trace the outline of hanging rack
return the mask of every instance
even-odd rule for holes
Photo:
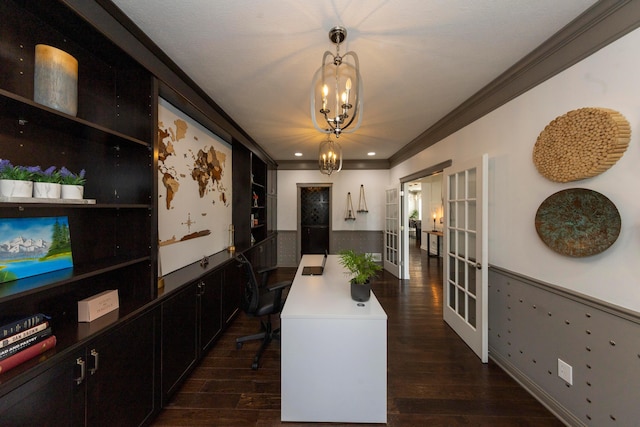
[[[352,202],[351,194],[352,193],[348,192],[347,197],[347,202],[345,214],[345,221],[351,220],[355,220],[356,218],[354,215],[353,205]]]
[[[361,184],[360,188],[359,203],[357,213],[366,213],[368,212],[365,195],[364,188],[363,184],[362,186]]]

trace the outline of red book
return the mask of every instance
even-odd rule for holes
[[[56,339],[55,334],[19,352],[0,361],[0,374],[1,374],[19,365],[24,362],[33,358],[41,354],[50,349],[54,348],[56,344]]]

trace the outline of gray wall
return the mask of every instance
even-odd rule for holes
[[[640,318],[637,314],[555,286],[537,281],[508,271],[492,267],[489,273],[489,356],[500,365],[556,414],[570,425],[607,426],[640,426],[640,405],[638,389],[640,385]],[[558,377],[558,358],[572,366],[572,386]]]
[[[364,230],[352,231],[340,231],[332,230],[330,238],[331,245],[330,252],[334,254],[343,249],[352,249],[360,252],[377,253],[382,254],[383,248],[383,231],[368,231]],[[297,267],[299,260],[299,248],[297,244],[297,231],[278,231],[278,267]]]

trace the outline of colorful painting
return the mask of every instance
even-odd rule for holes
[[[159,140],[158,165],[158,228],[160,264],[160,275],[164,275],[226,248],[228,244],[228,229],[232,221],[231,190],[231,159],[232,153],[230,145],[193,119],[161,98],[158,107],[158,136]]]
[[[70,233],[67,216],[59,217],[19,218],[0,218],[0,289],[5,283],[28,277],[73,267]]]

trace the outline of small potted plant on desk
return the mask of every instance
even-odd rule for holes
[[[358,253],[352,250],[341,250],[339,254],[341,265],[347,269],[351,277],[350,281],[351,289],[351,297],[356,301],[362,302],[370,300],[370,280],[383,268],[374,261],[371,254],[362,253]]]

